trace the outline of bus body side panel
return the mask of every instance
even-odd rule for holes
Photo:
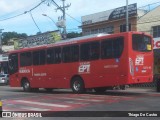
[[[18,73],[14,73],[16,74],[10,75],[9,84],[11,87],[21,87],[21,85],[19,77],[16,77]]]
[[[81,75],[85,82],[85,87],[87,88],[102,87],[122,85],[127,84],[129,83],[128,76],[128,57],[128,46],[127,48],[128,43],[126,38],[128,34],[124,35],[124,46],[122,54],[120,58],[108,59],[102,59],[97,61],[83,62],[79,63],[85,66],[86,65],[90,66],[90,71],[88,72],[84,71],[84,74],[82,71]]]

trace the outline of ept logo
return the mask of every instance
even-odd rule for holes
[[[90,73],[90,63],[80,63],[78,71],[80,73]]]
[[[144,63],[144,56],[137,56],[135,61],[135,65],[143,65]]]

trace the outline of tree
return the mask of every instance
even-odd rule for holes
[[[67,34],[67,38],[73,38],[82,36],[82,33],[72,32]]]
[[[7,44],[10,39],[15,38],[27,38],[27,34],[24,33],[20,34],[16,32],[3,32],[2,35],[2,44],[5,45]]]

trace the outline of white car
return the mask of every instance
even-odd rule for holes
[[[0,74],[0,84],[8,84],[9,82],[9,75],[7,74]]]

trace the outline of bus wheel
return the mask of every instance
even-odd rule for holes
[[[28,80],[26,80],[22,81],[22,83],[23,91],[28,92],[32,91],[31,90],[30,84]]]
[[[44,89],[48,92],[52,92],[53,88],[46,88]]]
[[[75,77],[75,79],[74,77],[71,83],[71,87],[73,92],[76,93],[80,94],[81,93],[85,92],[85,88],[83,80],[79,77]]]
[[[95,92],[100,93],[104,93],[105,92],[107,88],[105,87],[102,87],[98,88],[94,88]]]

